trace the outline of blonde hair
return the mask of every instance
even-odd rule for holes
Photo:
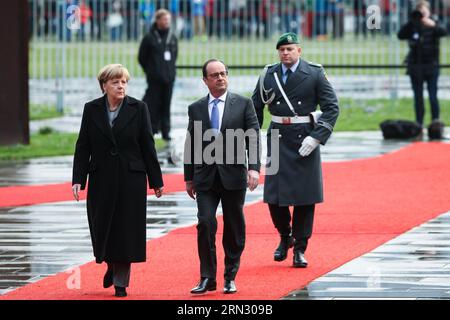
[[[426,7],[426,8],[430,9],[430,4],[429,2],[424,0],[421,0],[416,3],[415,9],[418,10],[422,7]]]
[[[127,83],[130,79],[130,75],[128,70],[123,65],[119,64],[108,64],[101,69],[98,74],[97,77],[102,93],[104,93],[103,84],[110,80],[115,79],[117,79],[125,77],[127,81]]]
[[[162,9],[158,9],[155,13],[155,21],[159,20],[162,17],[167,15],[171,15],[171,14],[167,9],[161,8]]]

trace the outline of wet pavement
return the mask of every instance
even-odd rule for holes
[[[64,271],[71,267],[86,263],[93,259],[84,201],[69,201],[56,203],[0,209],[0,295],[16,288],[39,280],[53,274]],[[364,285],[368,280],[357,272],[364,269],[367,263],[374,264],[374,258],[380,260],[380,254],[385,254],[384,260],[391,261],[393,267],[401,266],[403,257],[408,255],[407,247],[401,244],[390,253],[373,251],[368,259],[364,256],[353,261],[347,269],[339,269],[314,281],[311,285],[289,295],[287,299],[343,298],[342,290],[354,289],[352,297],[359,297],[368,292]],[[35,159],[17,162],[0,162],[0,186],[58,183],[71,181],[72,156],[60,157]],[[396,150],[408,144],[408,141],[385,141],[379,132],[336,132],[322,150],[324,162],[339,161],[377,156]],[[166,195],[159,199],[148,197],[147,232],[147,239],[160,237],[175,228],[196,224],[196,204],[183,192]],[[164,173],[182,173],[182,167],[180,161],[175,165],[167,163],[168,155],[181,159],[182,145],[184,141],[185,129],[175,129],[173,133],[172,152],[168,149],[158,152]],[[427,255],[427,251],[422,255],[411,255],[410,259],[418,261],[428,256],[428,263],[437,263],[432,258],[442,259],[446,257],[446,247],[441,247],[442,252],[434,256]],[[246,204],[262,200],[262,185],[256,191],[247,193]],[[428,247],[433,247],[433,240],[438,244],[443,244],[445,239],[431,238]],[[404,291],[403,297],[414,296],[414,291]],[[450,225],[444,224],[440,229],[443,233],[449,230]],[[434,281],[432,277],[423,276],[423,283],[428,285],[426,281]],[[404,278],[398,276],[399,285],[407,285]],[[416,238],[424,240],[423,234],[415,233]],[[374,290],[382,297],[391,297],[382,292]],[[437,260],[440,266],[444,266],[447,262]],[[386,265],[376,267],[385,272]],[[434,297],[441,297],[442,293],[436,292]],[[404,255],[397,259],[399,251]],[[354,288],[362,288],[359,292]]]
[[[450,290],[450,235],[450,212],[414,229],[368,253],[317,279],[307,286],[289,294],[285,299],[408,298],[448,298]],[[68,201],[55,203],[11,208],[0,208],[0,295],[53,274],[64,271],[71,267],[90,262],[93,258],[84,201]],[[31,185],[70,182],[72,169],[72,156],[66,156],[18,161],[0,161],[0,187],[16,185]],[[379,131],[363,132],[335,132],[325,147],[321,149],[323,162],[343,161],[378,156],[408,145],[411,141],[385,141]],[[159,237],[176,228],[196,224],[196,204],[183,192],[166,195],[159,199],[148,197],[147,238],[152,239]],[[164,173],[182,173],[181,163],[187,117],[186,106],[199,97],[189,96],[189,92],[202,92],[203,88],[200,82],[180,82],[176,84],[184,90],[175,90],[172,114],[172,142],[169,148],[158,153]],[[68,111],[65,118],[31,122],[31,130],[35,131],[44,126],[50,126],[60,131],[77,132],[79,128],[81,109],[79,101],[88,96],[97,96],[98,92],[84,92],[82,96],[75,88],[68,97]],[[247,192],[246,204],[262,200],[262,185],[253,192]],[[139,96],[146,84],[141,81],[140,85],[130,86],[130,95]],[[47,85],[45,81],[34,85],[32,90]],[[244,82],[254,82],[254,77],[244,78]],[[446,128],[446,136],[450,136],[450,128]],[[265,143],[261,154],[265,155]],[[169,163],[169,158],[176,163]]]
[[[312,282],[306,287],[289,294],[285,299],[292,300],[303,300],[388,299],[416,300],[429,299],[450,299],[450,211],[415,228],[380,246],[374,250],[351,261]]]
[[[71,181],[73,155],[58,157],[41,158],[19,161],[0,161],[0,186],[60,183]],[[381,133],[377,131],[363,131],[361,132],[335,132],[329,140],[326,146],[321,146],[322,160],[328,162],[354,159],[372,157],[391,152],[407,145],[410,141],[383,140]],[[186,129],[173,129],[171,133],[172,135],[172,141],[169,149],[161,150],[158,154],[162,167],[164,173],[182,173],[181,162]],[[265,134],[263,131],[262,136],[263,145],[262,158],[264,164],[266,151],[265,139]],[[169,164],[168,159],[175,161],[175,165]]]
[[[8,292],[16,288],[39,280],[53,274],[65,271],[72,267],[92,261],[93,257],[86,213],[86,201],[69,201],[57,203],[11,208],[0,208],[0,295]],[[197,220],[196,215],[196,202],[189,198],[184,191],[165,195],[161,198],[149,197],[147,201],[148,210],[147,215],[147,240],[161,237],[173,229],[195,224]],[[262,199],[262,189],[260,186],[257,190],[247,193],[246,203],[249,204]],[[219,205],[218,214],[220,215],[221,209]]]

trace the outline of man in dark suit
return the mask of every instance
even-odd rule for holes
[[[279,170],[269,175],[266,170],[264,189],[264,202],[268,203],[272,220],[281,237],[280,243],[274,254],[274,261],[284,261],[287,257],[288,248],[294,246],[293,267],[305,268],[308,263],[304,255],[312,233],[315,204],[323,201],[323,191],[320,150],[318,146],[326,143],[332,132],[339,113],[337,98],[322,66],[300,59],[301,50],[297,35],[293,33],[285,33],[279,39],[276,46],[281,62],[267,67],[265,75],[260,77],[252,98],[261,126],[263,122],[264,108],[267,104],[271,115],[271,121],[267,135],[268,150],[267,162],[277,162]],[[319,119],[314,118],[318,104],[322,113]],[[272,138],[276,134],[278,145],[272,145]],[[289,206],[293,206],[292,227]]]
[[[243,212],[244,201],[247,187],[252,191],[257,187],[260,167],[259,146],[259,126],[256,114],[251,100],[227,91],[228,83],[228,71],[223,62],[212,58],[203,65],[203,79],[209,90],[208,95],[188,107],[189,123],[185,147],[184,176],[186,183],[186,190],[190,197],[197,200],[198,212],[198,249],[201,278],[197,286],[190,291],[195,294],[216,290],[216,258],[215,235],[217,230],[216,211],[220,201],[222,205],[224,226],[223,243],[225,254],[224,293],[235,293],[237,289],[234,281],[240,264],[240,259],[245,243],[245,224]],[[248,155],[248,172],[246,164]]]

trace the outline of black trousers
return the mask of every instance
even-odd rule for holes
[[[166,84],[160,83],[156,83],[148,82],[148,87],[143,98],[143,100],[147,105],[149,109],[153,134],[157,133],[161,131],[163,139],[169,139],[171,126],[170,119],[171,102],[173,90],[173,83]]]
[[[198,252],[200,260],[200,271],[201,277],[211,278],[215,279],[217,271],[217,263],[215,239],[217,228],[216,211],[220,201],[222,205],[224,226],[222,242],[225,254],[225,265],[224,276],[225,280],[234,280],[240,265],[240,258],[245,245],[245,223],[243,211],[246,189],[240,190],[224,190],[218,172],[213,187],[207,191],[197,191],[198,222],[197,229]]]
[[[117,263],[115,262],[113,263],[107,262],[108,270],[112,269],[113,277],[113,282],[114,286],[123,287],[127,287],[129,286],[131,267],[131,263]]]
[[[427,87],[431,109],[431,115],[432,120],[439,119],[440,113],[439,103],[437,97],[438,85],[439,69],[437,66],[429,65],[419,66],[413,66],[409,67],[408,73],[409,73],[414,94],[414,102],[416,118],[416,121],[422,125],[423,125],[425,112],[423,92],[424,88],[424,82],[427,82]]]
[[[292,218],[292,228],[291,225],[291,214],[288,206],[281,207],[273,204],[269,204],[269,208],[272,220],[281,237],[287,237],[291,235],[295,238],[294,247],[294,251],[299,251],[304,253],[307,249],[308,241],[312,234],[314,216],[315,204],[300,206],[294,206]]]

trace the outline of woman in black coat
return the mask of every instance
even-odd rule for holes
[[[119,64],[106,65],[99,73],[98,80],[104,96],[87,103],[84,108],[81,126],[74,156],[72,190],[75,198],[78,202],[80,190],[85,189],[88,174],[87,212],[94,254],[98,263],[106,262],[108,266],[103,282],[105,288],[115,285],[116,296],[127,296],[126,289],[129,284],[131,262],[142,262],[146,261],[146,217],[147,177],[150,188],[154,189],[156,196],[161,197],[163,190],[163,180],[154,144],[149,113],[146,104],[126,95],[127,84],[130,77],[127,69]]]

